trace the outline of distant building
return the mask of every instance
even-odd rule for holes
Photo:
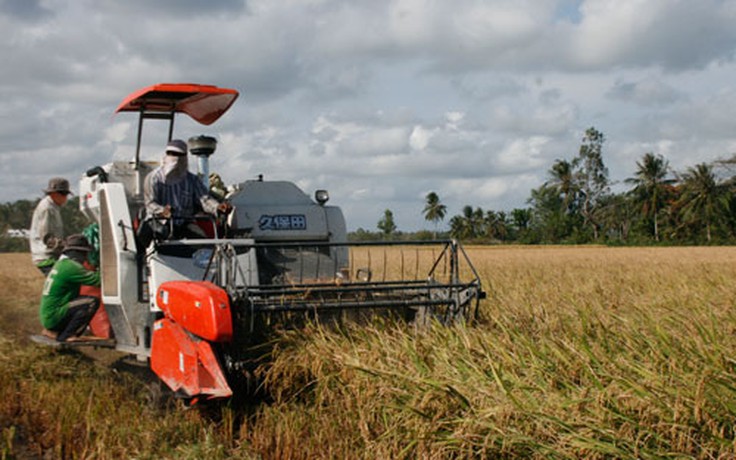
[[[30,234],[30,230],[28,229],[8,229],[5,234],[6,237],[15,238],[29,238]]]

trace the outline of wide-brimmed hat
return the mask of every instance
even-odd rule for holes
[[[72,194],[71,189],[70,191],[69,181],[64,178],[58,177],[54,177],[49,180],[47,188],[43,192],[47,194],[53,193],[55,192],[65,194]]]
[[[166,154],[176,156],[186,156],[188,151],[187,143],[179,139],[175,139],[168,142],[166,149]]]
[[[84,235],[80,234],[74,234],[69,236],[65,239],[63,251],[61,252],[74,251],[91,251],[92,249],[87,239]]]

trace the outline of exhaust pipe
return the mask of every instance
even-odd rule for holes
[[[188,138],[188,147],[191,154],[197,157],[198,161],[198,174],[203,183],[208,191],[210,186],[209,181],[209,157],[215,152],[217,141],[214,137],[202,135],[199,136]]]

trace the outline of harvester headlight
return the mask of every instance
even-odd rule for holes
[[[329,200],[329,195],[327,191],[325,190],[317,190],[315,193],[315,200],[316,200],[318,204],[323,205]]]

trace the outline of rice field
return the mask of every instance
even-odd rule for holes
[[[262,369],[263,387],[260,398],[187,410],[138,373],[129,371],[108,356],[57,353],[28,343],[26,333],[37,330],[36,306],[42,281],[25,254],[0,254],[0,458],[418,458],[735,458],[736,454],[736,294],[736,247],[636,248],[574,247],[500,247],[466,247],[488,293],[478,323],[467,327],[414,327],[384,324],[329,331],[315,327],[285,333],[277,343],[270,367]]]

